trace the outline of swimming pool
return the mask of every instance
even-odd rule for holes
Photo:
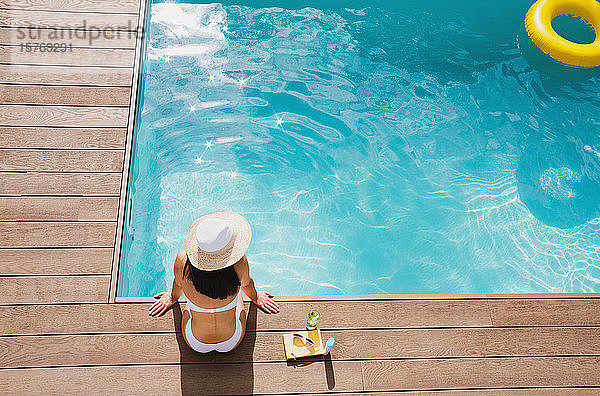
[[[600,292],[600,80],[596,71],[568,70],[525,48],[523,18],[532,1],[375,1],[330,2],[326,9],[317,2],[242,2],[218,4],[151,3],[136,134],[132,153],[118,287],[120,296],[147,296],[170,287],[174,254],[185,247],[186,230],[195,218],[214,211],[237,211],[251,222],[254,236],[248,254],[257,287],[282,295],[417,293],[567,292]]]

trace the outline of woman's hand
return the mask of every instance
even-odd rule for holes
[[[258,291],[256,301],[253,301],[257,306],[268,313],[279,313],[279,307],[277,303],[273,299],[273,295],[268,292],[262,291]]]
[[[154,296],[154,298],[159,300],[154,303],[149,309],[149,316],[161,316],[173,305],[178,302],[172,298],[171,292],[161,292]]]

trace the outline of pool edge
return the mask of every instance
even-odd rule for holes
[[[148,11],[150,0],[141,0],[139,5],[138,24],[138,35],[136,38],[135,56],[133,62],[132,85],[131,91],[125,148],[123,162],[119,200],[117,224],[115,234],[115,241],[114,246],[108,297],[108,303],[112,303],[116,302],[118,287],[118,283],[124,224],[124,219],[126,211],[126,204],[128,197],[128,190],[131,156],[138,118],[138,107],[139,97],[138,93],[142,81],[141,74],[143,70],[141,66],[144,58],[145,37],[148,20]]]
[[[499,299],[600,299],[600,293],[512,293],[508,294],[408,294],[354,295],[318,295],[296,296],[277,296],[275,300],[282,301],[292,302],[319,301],[364,301],[395,300],[476,300]],[[156,300],[152,297],[116,297],[113,302],[118,303],[147,303]],[[244,301],[250,301],[248,297],[244,295]],[[187,301],[182,298],[180,302]]]

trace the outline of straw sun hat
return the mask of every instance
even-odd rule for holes
[[[194,221],[188,232],[186,240],[186,251],[191,264],[198,269],[208,271],[218,270],[233,265],[243,257],[249,246],[251,238],[251,229],[247,220],[239,214],[230,212],[218,212],[201,217]]]

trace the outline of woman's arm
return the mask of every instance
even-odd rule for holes
[[[149,309],[149,316],[161,316],[174,304],[178,301],[183,292],[180,282],[182,278],[183,268],[187,258],[185,250],[181,250],[177,256],[174,265],[174,278],[171,292],[161,292],[154,296],[154,298],[159,299]]]
[[[258,292],[255,287],[253,279],[249,276],[249,265],[246,256],[245,256],[233,266],[240,280],[240,287],[249,298],[260,308],[269,313],[279,313],[279,306],[273,299],[273,295],[268,292],[262,291]]]

